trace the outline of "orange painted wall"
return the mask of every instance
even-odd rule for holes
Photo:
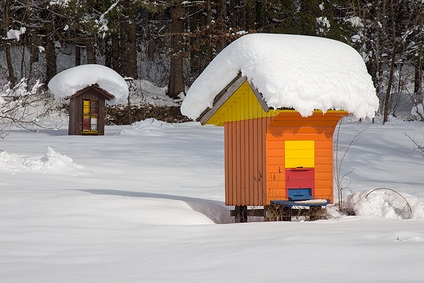
[[[314,167],[315,175],[315,198],[320,198],[333,200],[333,134],[335,127],[340,119],[348,113],[340,111],[329,111],[324,115],[318,111],[308,118],[301,117],[299,113],[294,111],[281,111],[277,116],[273,117],[231,122],[224,123],[225,163],[225,204],[232,206],[238,205],[257,206],[269,205],[270,200],[287,200],[287,194],[285,183],[285,140],[314,140],[315,163]]]
[[[263,105],[261,95],[254,90],[245,78],[240,77],[220,93],[215,99],[214,106],[201,115],[200,123],[224,126],[225,168],[225,204],[231,206],[262,206],[270,204],[270,200],[287,200],[286,176],[285,175],[286,167],[292,166],[296,163],[313,164],[314,180],[313,197],[333,200],[333,132],[339,120],[348,113],[344,111],[328,111],[324,114],[320,111],[315,111],[311,116],[304,118],[295,110],[271,109]],[[285,141],[313,141],[313,159],[309,148],[298,148],[296,143],[291,151],[290,165],[286,166],[285,161]],[[294,158],[299,154],[299,159]]]
[[[269,204],[270,200],[287,200],[287,189],[285,185],[285,164],[284,156],[286,140],[313,140],[315,148],[315,163],[314,167],[315,175],[315,183],[314,198],[330,199],[333,203],[333,135],[335,127],[340,119],[348,113],[340,111],[329,111],[324,116],[321,112],[317,111],[311,116],[306,118],[301,117],[299,113],[294,111],[280,112],[270,124],[266,136],[266,169],[267,175],[266,204]]]

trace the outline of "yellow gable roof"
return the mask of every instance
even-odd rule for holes
[[[254,86],[251,86],[245,77],[238,75],[227,87],[216,96],[212,108],[208,108],[201,114],[197,120],[201,122],[202,125],[207,124],[212,124],[218,126],[222,126],[227,122],[239,121],[277,116],[280,112],[297,112],[296,110],[290,109],[272,109],[268,108],[261,95]],[[326,112],[342,112],[347,114],[347,112],[343,110],[330,110]],[[325,114],[320,110],[313,111]]]
[[[269,109],[264,102],[261,95],[247,81],[245,77],[238,76],[229,86],[216,97],[213,107],[208,109],[202,113],[198,120],[203,124],[213,124],[221,127],[226,122],[236,121],[260,118],[277,116],[276,115],[281,111]]]

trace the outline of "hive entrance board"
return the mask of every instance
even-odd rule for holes
[[[288,198],[292,200],[307,200],[313,198],[313,192],[315,179],[314,176],[314,168],[290,168],[286,170],[286,185]]]

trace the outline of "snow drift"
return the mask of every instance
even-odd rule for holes
[[[17,172],[30,172],[46,174],[67,174],[76,172],[78,169],[82,169],[83,167],[73,162],[72,158],[62,154],[55,152],[52,148],[48,147],[47,153],[40,157],[25,157],[4,151],[0,151],[0,171]]]

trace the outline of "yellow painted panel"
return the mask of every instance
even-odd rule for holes
[[[90,114],[90,100],[83,100],[83,114]]]
[[[222,126],[225,122],[238,121],[261,118],[277,116],[278,111],[271,110],[267,112],[264,111],[257,98],[250,86],[248,82],[244,82],[224,103],[212,116],[205,124],[212,124]]]
[[[314,167],[314,153],[315,155],[314,146],[314,140],[286,140],[285,143],[285,168],[295,168],[299,167],[310,168]]]

